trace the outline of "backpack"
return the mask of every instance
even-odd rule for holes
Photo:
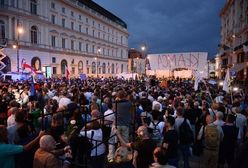
[[[180,144],[191,144],[193,142],[194,138],[193,131],[191,129],[189,124],[188,124],[186,119],[184,119],[183,123],[180,125],[179,130],[179,138]]]
[[[205,132],[204,136],[205,144],[206,149],[215,150],[217,150],[219,146],[220,140],[220,136],[216,125],[207,125],[205,128]]]
[[[151,131],[151,137],[155,142],[159,144],[160,143],[161,143],[162,136],[160,132],[159,128],[157,128],[160,122],[160,121],[157,123],[155,124],[152,120],[151,122],[153,126],[154,127],[150,127]]]

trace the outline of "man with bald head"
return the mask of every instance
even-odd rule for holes
[[[197,138],[200,139],[204,132],[204,136],[205,146],[204,150],[203,157],[204,164],[206,168],[216,168],[218,167],[219,149],[220,143],[223,139],[224,135],[221,127],[219,126],[214,124],[213,121],[214,121],[213,116],[209,115],[207,115],[206,120],[207,126],[206,124],[205,128],[202,127]],[[203,130],[204,128],[204,131]]]
[[[70,164],[68,163],[70,162],[64,162],[64,164],[59,160],[55,153],[56,142],[52,136],[50,135],[45,135],[41,137],[39,142],[40,146],[40,147],[35,153],[33,165],[34,168],[63,168],[68,168]]]

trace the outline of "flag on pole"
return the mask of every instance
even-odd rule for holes
[[[244,45],[243,44],[243,49],[245,53],[248,53],[248,46]]]
[[[69,80],[69,74],[70,76],[69,70],[67,66],[65,66],[65,75],[67,80]]]
[[[227,92],[228,94],[230,90],[230,71],[228,67],[226,74],[223,84],[223,90]]]
[[[24,71],[25,68],[30,69],[33,74],[37,74],[36,70],[31,66],[30,65],[26,63],[25,59],[22,59],[22,67]]]
[[[193,74],[195,79],[194,84],[194,90],[197,91],[198,89],[199,83],[202,79],[202,78],[199,72],[198,71],[194,71],[194,73]]]

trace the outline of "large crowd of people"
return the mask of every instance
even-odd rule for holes
[[[206,83],[200,83],[198,90],[194,90],[192,79],[158,79],[152,77],[133,80],[111,78],[89,78],[84,80],[76,79],[48,79],[34,83],[27,81],[0,81],[0,168],[77,168],[81,167],[98,168],[165,168],[182,167],[187,168],[192,167],[192,157],[200,159],[198,166],[215,168],[220,167],[248,168],[248,143],[247,139],[248,95],[243,92],[238,91],[231,94],[224,91],[216,85]]]

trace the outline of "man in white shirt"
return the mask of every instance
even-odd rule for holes
[[[11,114],[8,118],[7,121],[7,127],[8,127],[12,126],[16,124],[15,118],[15,114],[18,112],[18,108],[17,107],[13,107],[10,109],[9,110]]]
[[[222,127],[225,123],[223,120],[223,113],[218,111],[216,114],[216,120],[212,123],[215,125]]]
[[[67,107],[68,104],[72,102],[71,101],[67,96],[66,98],[67,93],[65,92],[63,92],[63,94],[60,100],[59,101],[59,108]]]

